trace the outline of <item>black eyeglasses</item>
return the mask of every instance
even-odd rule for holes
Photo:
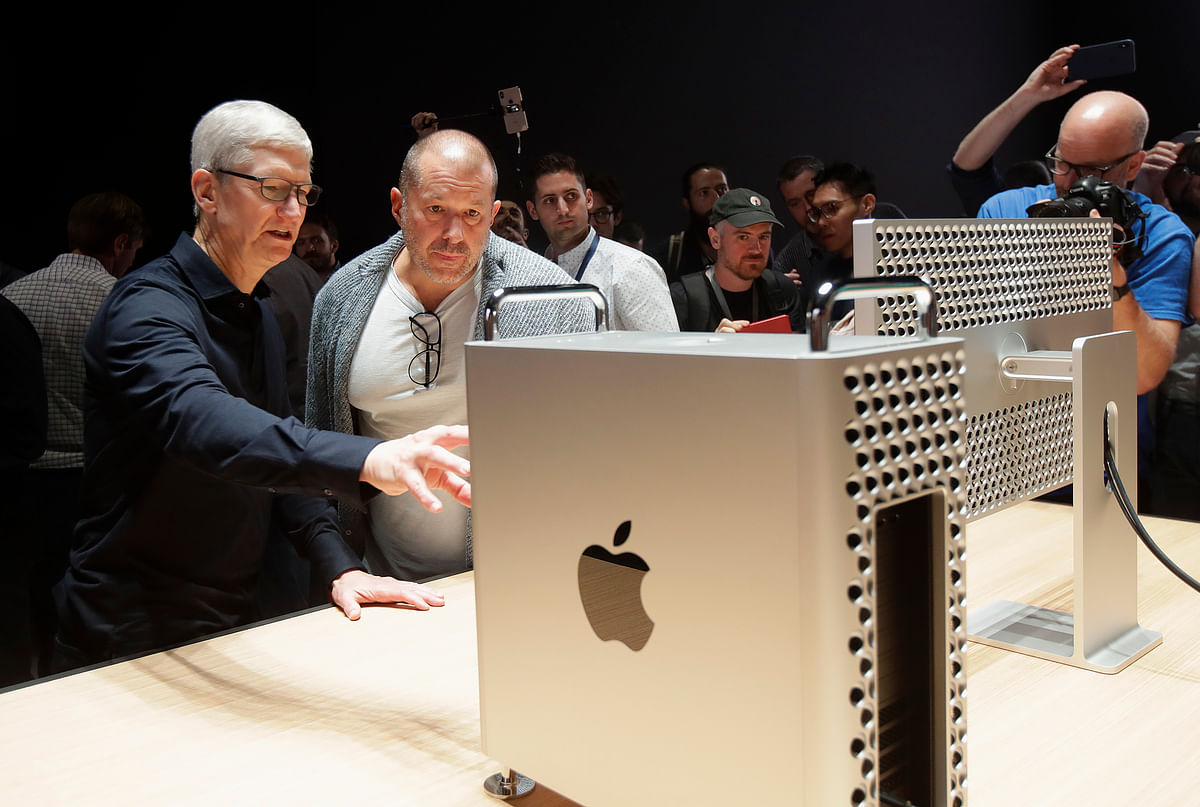
[[[847,201],[860,199],[862,195],[855,195],[846,199],[832,200],[819,206],[814,206],[810,208],[806,215],[810,222],[816,224],[820,222],[822,218],[833,218]]]
[[[408,369],[409,378],[413,383],[429,388],[436,379],[440,368],[441,322],[434,312],[423,312],[409,317],[412,335],[426,347],[417,353],[410,362]]]
[[[606,223],[612,219],[614,214],[614,209],[610,206],[606,206],[594,210],[589,213],[589,218],[595,221]]]
[[[215,172],[229,175],[259,183],[261,195],[271,201],[285,201],[294,191],[299,203],[304,206],[313,206],[321,196],[322,190],[319,186],[311,183],[298,184],[279,177],[259,177],[237,172],[216,168]]]
[[[1065,175],[1072,172],[1079,178],[1090,176],[1101,177],[1119,165],[1138,153],[1140,149],[1123,156],[1106,166],[1078,165],[1062,159],[1054,153],[1057,148],[1057,144],[1047,152],[1044,158],[1051,173],[1057,175]]]

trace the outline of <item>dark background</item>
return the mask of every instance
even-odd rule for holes
[[[166,251],[180,231],[192,228],[188,157],[190,130],[206,109],[232,98],[259,98],[279,105],[303,122],[316,146],[314,180],[327,189],[321,205],[341,224],[344,261],[394,232],[387,196],[413,135],[406,125],[414,111],[431,110],[446,115],[487,110],[501,87],[521,86],[531,127],[522,137],[523,160],[552,149],[568,151],[587,167],[615,173],[626,189],[627,216],[645,224],[652,244],[683,224],[678,187],[681,169],[702,158],[724,164],[733,186],[751,186],[777,199],[773,178],[784,159],[799,152],[859,162],[876,172],[881,197],[898,204],[911,216],[961,216],[944,169],[960,138],[1058,45],[1132,38],[1137,44],[1138,73],[1089,85],[1129,91],[1151,111],[1150,143],[1200,124],[1200,75],[1195,68],[1197,10],[1176,7],[1073,5],[1020,2],[971,4],[936,1],[913,10],[903,3],[718,3],[549,6],[519,3],[503,11],[456,4],[388,7],[387,11],[325,5],[320,16],[300,19],[299,6],[267,14],[205,6],[190,13],[157,11],[147,19],[70,15],[69,23],[38,12],[23,28],[9,27],[0,60],[4,78],[2,260],[29,271],[45,265],[65,247],[65,218],[72,201],[89,192],[114,188],[130,195],[145,208],[155,230],[137,265]],[[1020,126],[998,156],[1001,164],[1042,155],[1054,142],[1056,126],[1074,95],[1041,107]],[[513,195],[517,143],[496,117],[460,124],[488,142],[502,170],[502,195]]]

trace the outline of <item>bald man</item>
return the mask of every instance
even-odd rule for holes
[[[1114,328],[1136,332],[1138,347],[1138,394],[1150,392],[1162,379],[1173,358],[1181,324],[1187,321],[1188,283],[1193,242],[1190,231],[1177,216],[1140,193],[1133,196],[1148,216],[1143,225],[1146,238],[1144,256],[1126,266],[1114,258],[1112,266]],[[1104,90],[1083,96],[1069,109],[1060,126],[1057,143],[1046,156],[1054,180],[1053,184],[1014,189],[995,195],[981,206],[978,216],[984,218],[1024,218],[1026,208],[1040,200],[1063,196],[1075,182],[1086,176],[1096,176],[1124,188],[1135,178],[1146,156],[1142,146],[1148,127],[1148,116],[1143,106],[1129,95]]]
[[[392,215],[401,229],[388,240],[353,260],[326,283],[314,302],[305,420],[332,430],[365,435],[408,434],[407,423],[467,422],[463,343],[483,337],[485,302],[501,287],[572,283],[571,278],[553,263],[490,232],[501,203],[496,199],[497,171],[491,156],[479,140],[459,130],[442,130],[421,138],[406,155],[397,186],[390,190]],[[411,580],[425,580],[459,572],[470,567],[468,510],[450,497],[442,497],[443,513],[428,519],[417,508],[397,504],[392,496],[372,499],[365,513],[342,504],[338,511],[346,541],[365,555],[370,569],[405,569]],[[515,309],[515,316],[505,318],[506,335],[535,335],[583,330],[588,324],[575,307],[530,303]]]
[[[1175,354],[1181,325],[1187,322],[1188,286],[1193,246],[1192,233],[1176,215],[1139,193],[1131,194],[1147,216],[1135,235],[1145,234],[1144,255],[1126,266],[1115,258],[1112,263],[1113,328],[1133,331],[1137,337],[1137,391],[1139,395],[1139,500],[1149,500],[1148,475],[1155,434],[1147,413],[1147,394],[1161,382]],[[1099,91],[1085,95],[1069,108],[1060,126],[1057,141],[1046,155],[1054,183],[1014,189],[989,197],[978,210],[980,218],[1024,218],[1028,207],[1041,200],[1059,197],[1083,176],[1097,176],[1123,188],[1133,181],[1146,157],[1143,147],[1149,124],[1147,111],[1136,99],[1119,92]],[[992,155],[1016,125],[1037,105],[1074,91],[1086,82],[1070,79],[1070,59],[1079,46],[1073,45],[1058,49],[1034,70],[1021,86],[985,118],[960,143],[949,170],[963,196],[963,183],[984,187],[996,181]]]
[[[1058,140],[1046,155],[1054,183],[994,193],[1000,189],[999,175],[993,164],[993,155],[1014,128],[1037,106],[1077,90],[1087,82],[1070,78],[1070,60],[1080,45],[1070,45],[1058,49],[1036,67],[1017,90],[979,122],[959,144],[949,168],[954,185],[969,211],[979,199],[986,199],[978,209],[979,218],[1023,218],[1027,207],[1041,200],[1060,197],[1083,176],[1097,176],[1125,189],[1134,180],[1146,157],[1143,147],[1149,125],[1147,110],[1135,99],[1120,92],[1100,91],[1085,95],[1070,107],[1060,126]],[[1138,394],[1148,393],[1161,381],[1174,356],[1180,326],[1187,321],[1188,280],[1193,241],[1189,230],[1177,216],[1138,192],[1132,195],[1149,217],[1145,222],[1145,255],[1127,267],[1113,259],[1114,327],[1134,331],[1138,338]]]

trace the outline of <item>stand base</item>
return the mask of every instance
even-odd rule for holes
[[[509,771],[508,775],[502,772],[494,774],[486,779],[483,786],[486,793],[500,800],[507,800],[519,798],[526,795],[533,790],[536,784],[534,780],[515,771]]]
[[[968,640],[1105,674],[1116,674],[1163,642],[1162,634],[1136,625],[1110,642],[1085,656],[1082,648],[1076,648],[1074,614],[1008,601],[996,601],[968,614]]]

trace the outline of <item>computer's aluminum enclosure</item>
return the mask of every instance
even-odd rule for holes
[[[1119,472],[1136,502],[1136,337],[1129,331],[1114,333],[1111,301],[1112,221],[1105,218],[1038,219],[863,220],[854,223],[855,277],[880,280],[895,276],[920,276],[935,290],[938,333],[963,338],[966,360],[968,518],[975,518],[1073,482],[1074,528],[1073,605],[1066,611],[1015,602],[976,603],[968,621],[971,640],[1102,673],[1119,673],[1162,642],[1162,633],[1141,627],[1137,618],[1137,544],[1106,484],[1102,458],[1106,440],[1113,444]],[[914,306],[903,295],[856,302],[855,319],[857,333],[902,334],[916,331]]]
[[[487,755],[590,807],[683,804],[881,805],[884,791],[935,807],[961,807],[966,801],[965,554],[965,419],[962,339],[835,338],[828,352],[813,352],[804,336],[768,334],[647,334],[612,332],[467,344],[482,734]],[[640,587],[654,629],[642,650],[597,637],[583,609],[577,576],[582,552],[592,544],[638,554],[650,568]],[[911,695],[925,722],[906,723],[899,672],[930,689]],[[904,527],[914,508],[931,513],[925,530]],[[925,771],[903,773],[901,757],[924,760]],[[632,525],[620,549],[612,547],[623,522]],[[879,552],[884,532],[896,540],[893,552]]]

